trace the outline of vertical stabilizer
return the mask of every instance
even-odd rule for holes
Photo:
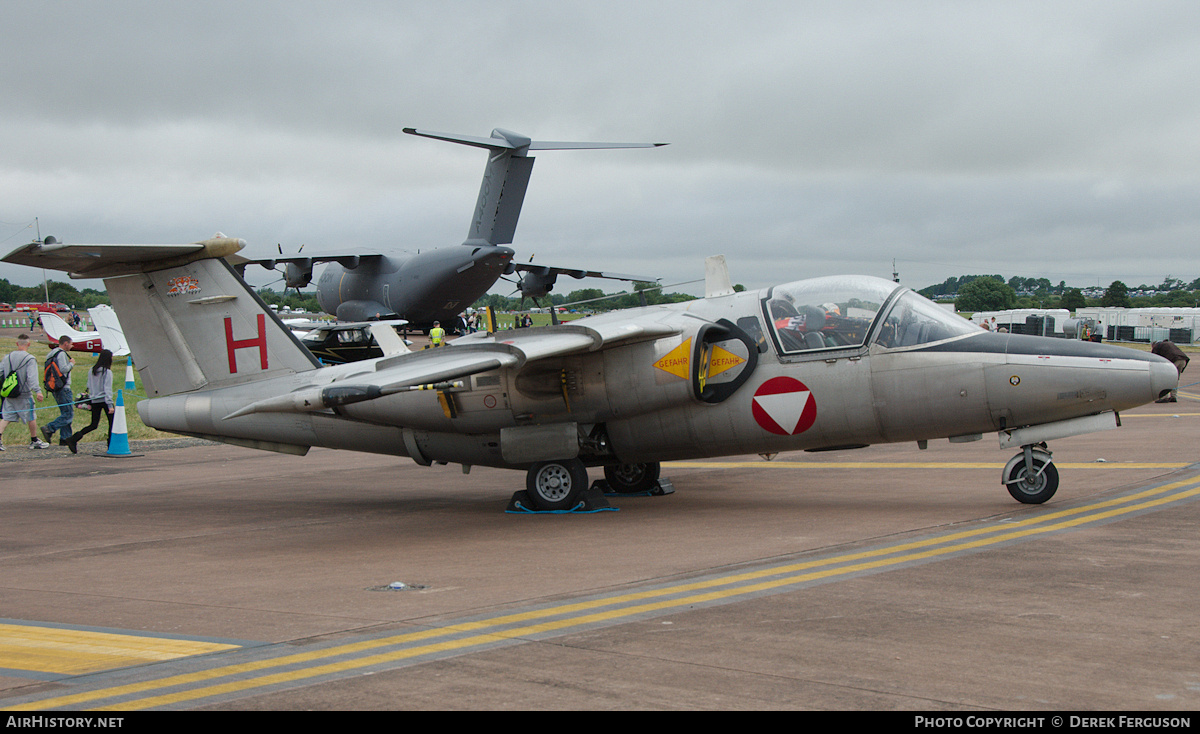
[[[121,314],[125,337],[138,361],[139,373],[150,397],[241,383],[313,369],[319,364],[223,259],[202,259],[179,267],[106,279],[105,283],[117,313]]]
[[[524,155],[522,150],[518,153],[503,151],[489,157],[467,239],[467,243],[485,243],[494,245],[509,244],[513,242],[515,231],[535,159]]]
[[[410,351],[404,341],[397,333],[391,322],[374,322],[368,327],[377,344],[384,356],[409,353]]]
[[[709,298],[727,295],[734,293],[724,255],[706,257],[705,298]]]
[[[103,345],[117,356],[129,354],[130,350],[124,336],[123,330],[114,310],[109,306],[102,304],[88,310]]]

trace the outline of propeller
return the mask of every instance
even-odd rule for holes
[[[313,263],[310,258],[304,258],[297,261],[284,263],[284,269],[285,293],[287,288],[295,288],[299,293],[299,289],[311,284]],[[284,255],[281,243],[276,243],[280,255]],[[296,253],[298,256],[303,250],[305,245],[301,244]]]

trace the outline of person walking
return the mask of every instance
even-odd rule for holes
[[[97,428],[102,414],[107,414],[109,429],[109,440],[111,440],[113,418],[115,411],[115,404],[113,396],[112,351],[105,349],[100,352],[96,364],[88,374],[88,388],[92,417],[89,425],[71,435],[67,440],[67,445],[72,453],[77,453],[77,444],[84,436]]]
[[[45,386],[57,402],[61,414],[40,430],[47,442],[51,442],[56,431],[60,433],[60,445],[65,445],[72,432],[74,408],[74,397],[71,386],[70,373],[76,361],[68,354],[74,343],[69,336],[63,335],[58,340],[59,346],[50,352],[46,359],[44,372]]]
[[[16,350],[8,354],[0,363],[0,376],[16,375],[18,385],[14,392],[0,402],[0,451],[4,450],[2,439],[3,432],[10,422],[24,422],[29,426],[30,438],[29,449],[49,448],[49,444],[38,438],[34,412],[34,396],[35,391],[38,403],[45,398],[37,380],[36,358],[28,352],[31,340],[29,335],[23,333],[17,336]]]

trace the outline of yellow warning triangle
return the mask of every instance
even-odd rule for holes
[[[653,364],[654,367],[686,380],[690,378],[690,369],[691,337]]]
[[[735,367],[745,362],[744,358],[732,353],[718,345],[713,345],[712,353],[710,357],[707,375],[710,378]]]

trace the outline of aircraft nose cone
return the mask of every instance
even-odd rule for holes
[[[1177,389],[1179,374],[1174,364],[1161,357],[1150,363],[1150,376],[1153,398],[1156,399],[1162,396],[1165,391]]]

